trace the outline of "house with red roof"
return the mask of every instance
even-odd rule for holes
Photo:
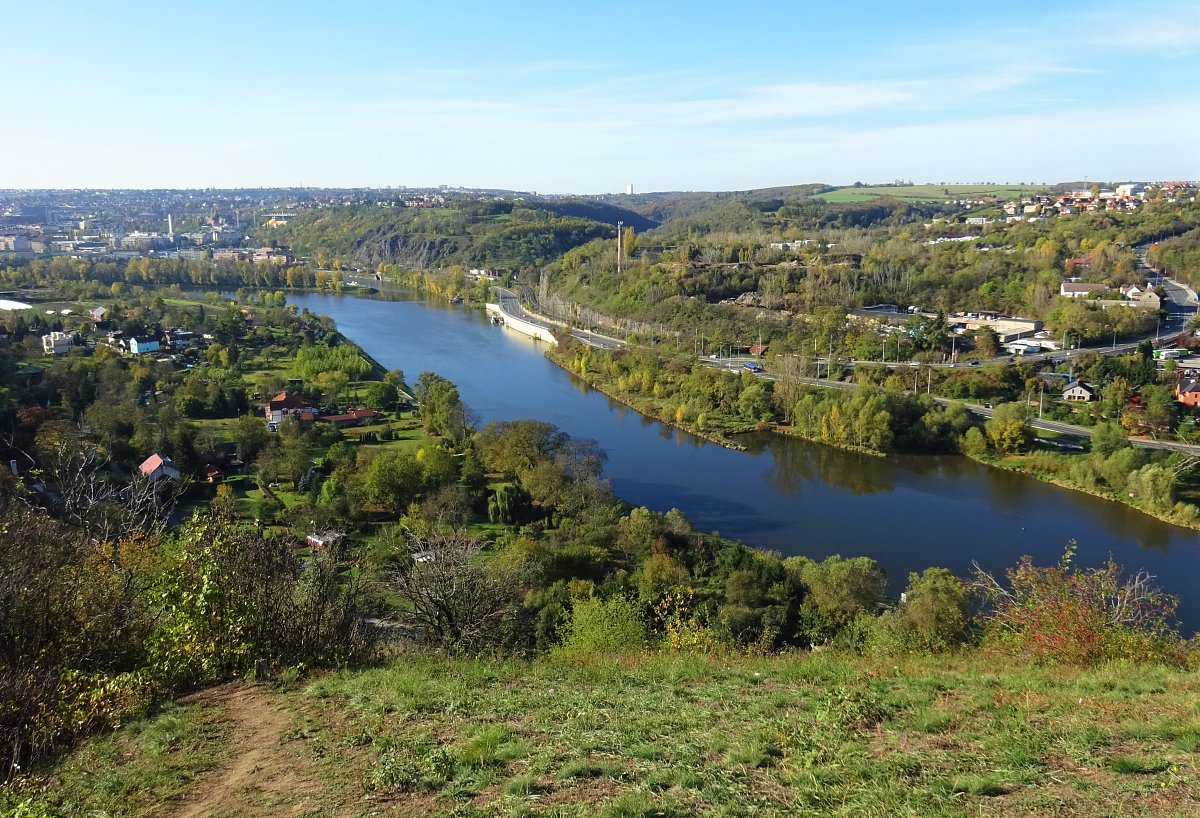
[[[155,453],[148,457],[139,467],[140,474],[152,482],[157,483],[163,481],[175,481],[181,478],[181,472],[175,467],[171,458]]]
[[[347,413],[335,415],[322,416],[317,419],[332,424],[337,428],[342,428],[367,424],[375,420],[378,416],[378,412],[374,409],[364,408],[350,408]]]
[[[317,414],[317,410],[302,396],[289,394],[285,390],[272,398],[264,405],[264,412],[268,428],[274,431],[287,417],[295,415],[303,423],[306,419],[310,424]]]

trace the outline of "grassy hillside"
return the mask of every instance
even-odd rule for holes
[[[831,653],[723,657],[667,653],[583,660],[454,660],[418,654],[402,656],[377,669],[328,675],[291,689],[234,685],[209,691],[108,737],[95,739],[48,773],[41,786],[47,815],[237,815],[674,816],[693,815],[976,816],[1190,816],[1200,812],[1200,678],[1193,672],[1150,666],[1080,670],[1013,665],[976,654],[927,659],[869,660]]]
[[[1001,199],[1019,198],[1025,195],[1047,192],[1049,188],[1039,185],[945,185],[923,184],[923,185],[843,187],[817,194],[817,198],[839,203],[869,201],[880,198],[890,198],[910,202],[931,202],[991,195]]]

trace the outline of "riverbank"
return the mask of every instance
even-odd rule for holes
[[[588,377],[573,369],[561,352],[562,346],[546,349],[545,357],[573,379],[644,416],[712,443],[733,450],[743,451],[747,448],[727,436],[765,430],[767,426],[758,422],[722,423],[719,429],[706,428],[680,419],[665,416],[662,410],[649,400],[636,400],[634,396],[614,389],[596,376]]]
[[[1200,531],[1200,509],[1191,503],[1176,502],[1169,512],[1148,507],[1132,500],[1137,499],[1098,487],[1087,487],[1037,467],[1029,462],[1029,455],[1013,455],[997,457],[989,454],[981,455],[964,452],[964,456],[988,466],[1033,477],[1042,482],[1085,494],[1110,502],[1126,506],[1154,519],[1188,530]],[[1084,455],[1058,455],[1064,457]]]
[[[957,457],[896,455],[868,457],[830,445],[816,446],[788,434],[734,437],[749,450],[746,455],[727,449],[713,426],[701,430],[718,445],[706,445],[662,415],[639,412],[635,401],[621,401],[577,378],[564,378],[564,369],[545,355],[545,346],[491,325],[481,313],[418,297],[350,298],[311,293],[294,297],[298,307],[333,317],[340,330],[389,368],[439,372],[455,383],[480,424],[539,417],[578,439],[592,439],[607,453],[604,471],[620,498],[660,512],[679,508],[697,528],[790,556],[862,555],[878,560],[895,582],[934,563],[965,576],[974,561],[1000,572],[1026,553],[1043,565],[1056,562],[1066,541],[1079,541],[1081,564],[1100,565],[1109,556],[1157,575],[1170,592],[1188,599],[1200,539],[1194,531],[1167,524],[1126,506],[1076,492],[1062,492],[1017,473]],[[685,358],[661,366],[646,350],[634,347],[610,353],[580,345],[594,377],[616,360],[631,379],[651,369],[667,387],[685,368]],[[699,367],[684,392],[698,385],[734,411],[740,385],[772,388],[768,382],[748,375],[731,378],[712,368]],[[659,402],[677,411],[680,396],[661,395]],[[744,423],[736,432],[753,430],[757,423]],[[963,531],[971,531],[969,548],[963,545]],[[826,390],[802,390],[818,399]],[[643,396],[653,399],[653,379]],[[1192,630],[1200,626],[1185,615]]]
[[[665,360],[647,363],[652,350],[630,350],[617,354],[639,359],[630,363],[568,345],[547,352],[547,358],[560,368],[609,397],[649,417],[719,444],[730,445],[726,436],[752,431],[764,431],[881,458],[893,453],[928,450],[934,441],[945,451],[961,452],[960,437],[979,421],[957,409],[959,429],[933,440],[919,440],[916,447],[900,445],[904,427],[943,426],[947,418],[931,419],[932,414],[953,414],[955,407],[927,404],[886,393],[876,398],[855,396],[833,390],[816,399],[809,390],[782,399],[798,400],[795,425],[787,426],[764,420],[756,422],[717,412],[694,411],[696,400],[709,406],[712,384],[692,384],[696,363]],[[1157,520],[1189,530],[1200,530],[1200,510],[1192,503],[1175,501],[1177,474],[1159,462],[1150,450],[1138,449],[1141,461],[1131,461],[1122,474],[1108,479],[1121,482],[1113,487],[1082,485],[1064,474],[1082,471],[1095,483],[1113,469],[1102,462],[1080,463],[1082,458],[1096,459],[1090,452],[1070,455],[1047,452],[1003,457],[989,449],[986,454],[976,454],[971,458],[984,465],[1037,478],[1041,482],[1079,491],[1108,502],[1123,505]],[[1156,468],[1154,502],[1124,489],[1124,477],[1140,468]],[[896,423],[887,410],[917,413],[906,423]],[[748,391],[756,386],[744,378],[732,382],[735,390]],[[803,426],[798,422],[801,414],[809,415]],[[880,441],[876,448],[861,441]],[[717,375],[728,380],[731,373],[721,372]],[[689,422],[689,418],[703,421],[703,425]],[[770,384],[778,390],[783,382]],[[742,408],[741,396],[735,404]]]

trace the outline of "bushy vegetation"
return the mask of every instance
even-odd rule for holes
[[[976,585],[989,603],[981,617],[985,626],[984,649],[1057,664],[1091,664],[1115,660],[1137,661],[1178,659],[1182,646],[1170,622],[1178,601],[1155,588],[1150,577],[1141,572],[1128,578],[1112,560],[1101,568],[1084,569],[1073,565],[1074,547],[1068,547],[1058,566],[1038,567],[1027,557],[1007,573],[1007,587],[980,571]]]
[[[259,658],[278,665],[330,666],[368,657],[372,646],[363,629],[361,595],[355,582],[340,578],[331,555],[319,555],[303,563],[289,541],[212,514],[199,514],[177,531],[166,535],[150,518],[112,538],[96,526],[61,520],[25,504],[9,479],[0,498],[0,598],[6,610],[0,628],[0,763],[6,771],[28,769],[97,729],[113,727],[143,712],[162,696],[248,673]]]

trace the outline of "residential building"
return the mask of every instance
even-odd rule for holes
[[[1101,292],[1109,290],[1106,285],[1097,283],[1073,282],[1062,282],[1060,286],[1060,295],[1071,298],[1084,298],[1093,292]]]
[[[333,547],[344,537],[344,533],[333,531],[309,533],[306,538],[306,542],[314,551],[318,551]]]
[[[376,410],[365,408],[351,408],[344,414],[324,416],[318,417],[319,421],[331,423],[338,428],[342,428],[362,425],[374,420],[379,414]]]
[[[1119,290],[1127,299],[1156,308],[1161,307],[1161,299],[1151,288],[1141,288],[1134,285],[1130,285]]]
[[[0,251],[19,252],[33,252],[33,247],[32,243],[28,237],[21,235],[0,235]]]
[[[56,331],[42,336],[43,347],[46,354],[62,354],[70,351],[74,345],[74,339],[71,334]]]
[[[1074,380],[1067,385],[1063,392],[1063,400],[1071,402],[1090,402],[1098,400],[1099,396],[1096,388],[1092,385],[1079,380]]]
[[[273,432],[287,417],[296,416],[303,421],[303,415],[308,415],[310,419],[316,417],[316,411],[305,398],[284,391],[278,394],[268,401],[264,407],[265,418],[268,426]]]
[[[162,456],[156,453],[147,458],[139,467],[139,472],[152,482],[169,481],[178,480],[181,476],[181,472],[175,467],[171,458]]]
[[[159,339],[149,336],[138,336],[129,339],[127,343],[129,352],[136,355],[146,354],[160,351],[161,347]]]
[[[1200,377],[1190,376],[1180,377],[1176,387],[1176,395],[1177,401],[1188,406],[1200,406]]]

